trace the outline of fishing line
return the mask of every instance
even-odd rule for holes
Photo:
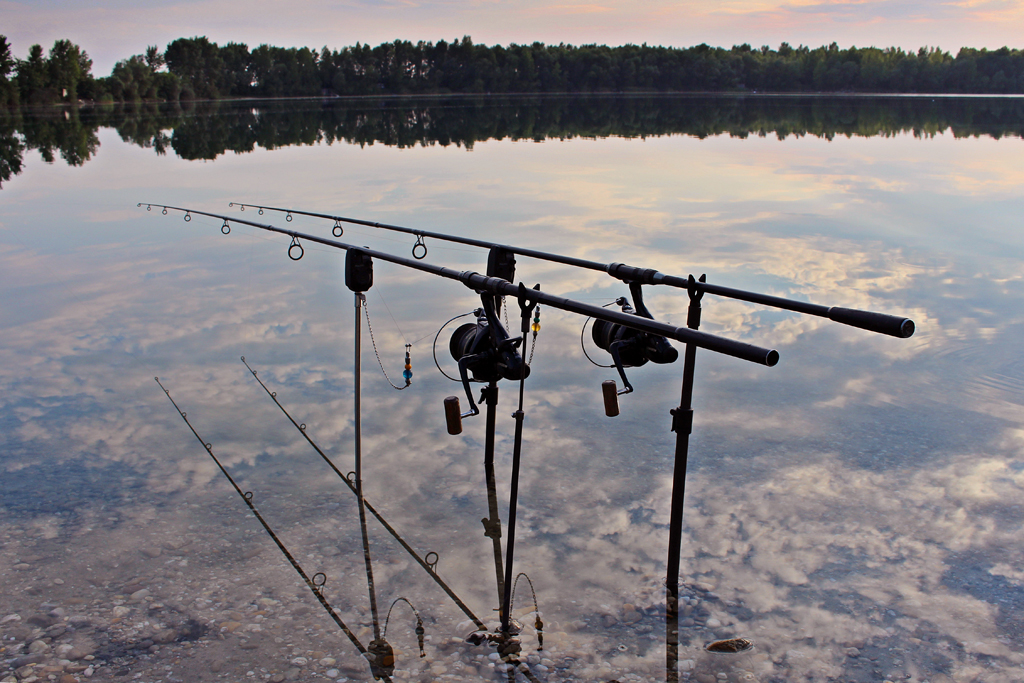
[[[203,439],[188,419],[186,414],[173,399],[169,391],[160,381],[158,377],[153,377],[192,432],[265,530],[332,619],[345,634],[361,654],[365,655],[367,651],[355,634],[338,615],[335,609],[322,594],[327,577],[323,572],[318,572],[311,578],[307,575],[298,562],[252,503],[253,492],[243,492],[234,479],[214,453],[212,444]],[[390,681],[390,678],[385,675],[384,680]]]
[[[394,600],[388,611],[385,621],[383,632],[383,637],[386,637],[388,627],[392,611],[399,602],[405,602],[412,611],[416,619],[416,624],[415,631],[417,638],[421,658],[426,656],[424,649],[424,641],[425,631],[420,614],[408,599],[404,597],[400,597]]]
[[[510,610],[515,603],[515,592],[520,578],[525,578],[528,583],[533,601],[535,618],[534,628],[538,638],[538,650],[543,650],[543,624],[533,583],[529,576],[524,571],[517,574],[513,584]]]
[[[366,508],[391,535],[445,592],[466,615],[470,619],[480,628],[486,628],[483,623],[437,574],[438,553],[432,551],[421,557],[370,503],[364,499]],[[298,423],[278,399],[276,392],[271,391],[243,356],[241,360],[262,388],[311,446],[331,469],[345,484],[353,494],[357,494],[356,488],[349,476],[342,473],[309,435],[305,423]],[[434,558],[433,563],[426,561],[432,554]]]
[[[456,382],[460,382],[460,380],[449,375],[442,369],[436,355],[436,349],[437,341],[444,329],[452,322],[460,318],[472,315],[480,315],[480,309],[474,310],[476,311],[461,314],[454,317],[445,322],[434,336],[432,347],[432,351],[435,364],[439,371],[448,379]]]
[[[584,344],[584,337],[587,326],[593,318],[588,317],[584,322],[580,335],[580,342],[581,348],[586,358],[594,365],[601,368],[614,368],[615,364],[607,365],[603,365],[596,362],[588,353]],[[602,305],[602,308],[606,308],[615,305],[622,305],[625,300],[621,297],[613,301]]]
[[[405,341],[407,346],[409,346],[408,339],[402,330],[386,302],[386,301],[382,293],[381,287],[378,282],[375,291],[383,304],[394,324]]]

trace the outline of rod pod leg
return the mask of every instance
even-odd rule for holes
[[[486,425],[484,462],[488,501],[488,517],[482,520],[486,536],[492,539],[496,578],[498,603],[502,603],[504,592],[504,574],[501,541],[502,531],[497,499],[494,459],[496,416],[496,409],[498,398],[498,390],[497,381],[493,380],[482,390],[482,396],[486,406]]]
[[[684,499],[689,437],[692,430],[692,399],[696,346],[690,342],[685,347],[683,376],[679,408],[671,409],[672,429],[676,434],[670,516],[670,524],[666,582],[666,683],[679,682],[678,665],[679,628],[678,616],[680,551],[681,547]],[[691,329],[697,330],[700,324],[702,291],[698,290],[691,274],[690,279],[692,286],[688,289],[690,300],[686,325]],[[706,278],[702,274],[700,282]]]

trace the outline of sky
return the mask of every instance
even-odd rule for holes
[[[82,46],[94,60],[94,75],[107,75],[117,60],[142,53],[149,44],[163,48],[176,38],[203,35],[220,44],[235,41],[254,47],[261,44],[339,48],[361,42],[373,45],[398,39],[416,41],[452,40],[469,34],[477,44],[552,43],[621,45],[631,43],[685,47],[702,43],[725,47],[745,43],[776,48],[782,42],[815,46],[836,42],[841,46],[894,46],[915,50],[923,46],[937,46],[955,54],[961,47],[1021,47],[1020,37],[1024,32],[1024,0],[654,0],[638,3],[627,0],[554,0],[554,4],[537,0],[313,0],[298,3],[270,0],[156,0],[141,3],[130,0],[94,0],[86,3],[63,0],[0,0],[0,33],[7,36],[17,57],[24,57],[33,43],[49,46],[64,37]]]

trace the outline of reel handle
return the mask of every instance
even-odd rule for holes
[[[618,400],[617,383],[613,380],[607,380],[602,383],[602,391],[606,416],[611,417],[615,417],[620,414]]]
[[[462,416],[459,399],[457,396],[449,396],[444,399],[444,406],[447,431],[450,435],[457,435],[462,433]]]
[[[617,383],[613,380],[607,380],[602,383],[602,392],[604,401],[606,416],[613,417],[620,415],[617,396],[632,393],[633,389],[632,385],[627,381],[625,387],[621,390],[617,390]]]
[[[462,433],[462,418],[471,417],[479,414],[479,409],[474,405],[465,413],[461,412],[459,398],[456,396],[450,396],[445,398],[444,403],[447,430],[450,435],[457,435]]]

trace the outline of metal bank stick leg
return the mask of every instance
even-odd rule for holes
[[[676,443],[674,459],[673,486],[671,500],[669,540],[666,585],[666,644],[667,682],[674,683],[678,681],[678,655],[679,633],[678,615],[680,554],[682,537],[683,512],[689,436],[692,431],[692,399],[696,346],[689,342],[685,348],[683,378],[679,407],[672,410],[672,429],[676,434]],[[690,301],[687,319],[687,327],[696,330],[700,325],[702,291],[697,290],[692,274],[690,280],[692,284],[688,289]],[[703,274],[699,281],[706,280]]]
[[[498,508],[494,459],[496,419],[496,410],[498,398],[497,380],[488,383],[487,387],[483,391],[483,397],[486,404],[486,415],[485,452],[484,456],[485,474],[488,497],[488,517],[481,520],[484,526],[486,536],[492,540],[496,578],[498,604],[502,603],[504,592],[504,575],[501,542],[502,528]]]
[[[355,305],[354,352],[355,356],[354,369],[354,420],[355,482],[368,588],[375,642],[381,639],[378,612],[366,524],[365,505],[362,488],[361,445],[361,313],[365,298],[364,294],[358,292],[354,293]]]

